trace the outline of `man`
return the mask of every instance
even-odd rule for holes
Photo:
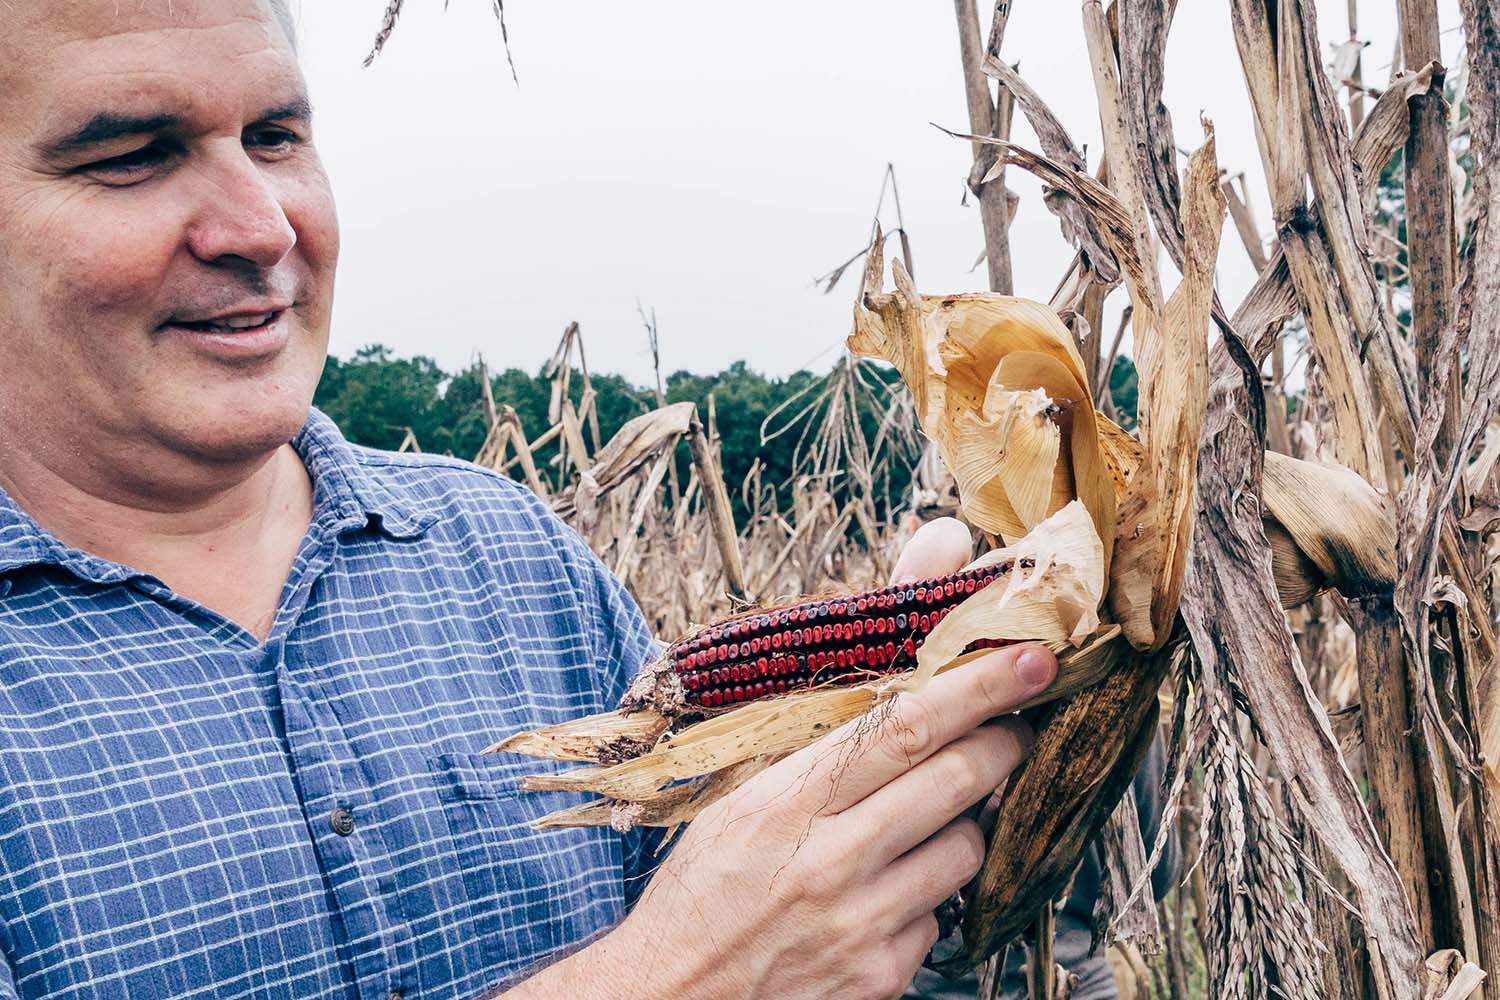
[[[0,11],[0,610],[0,996],[471,998],[499,988],[511,999],[660,997],[871,998],[898,995],[938,933],[931,911],[978,869],[983,839],[965,813],[1006,779],[1030,742],[1008,710],[1052,681],[1056,661],[1040,648],[1001,651],[904,699],[875,734],[839,733],[769,769],[691,824],[643,894],[650,840],[598,830],[535,833],[528,823],[560,801],[517,793],[515,778],[535,763],[474,754],[499,735],[610,707],[653,647],[637,608],[573,534],[513,483],[463,463],[354,449],[309,405],[326,346],[339,242],[332,196],[313,147],[310,107],[283,17],[265,0],[19,0]],[[968,533],[951,520],[925,529],[900,562],[901,575],[948,572],[968,557]]]

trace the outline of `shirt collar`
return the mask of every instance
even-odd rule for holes
[[[302,458],[314,485],[314,521],[332,516],[338,531],[368,525],[393,538],[406,539],[420,536],[439,519],[435,513],[420,509],[412,497],[397,493],[372,474],[369,458],[380,455],[377,451],[351,445],[330,418],[314,407],[299,434],[291,442]]]
[[[393,538],[406,539],[420,536],[438,519],[437,514],[419,509],[412,499],[395,492],[372,476],[365,458],[374,452],[349,444],[331,419],[315,408],[291,443],[303,460],[314,487],[313,524],[323,524],[335,534],[368,526]],[[129,568],[70,547],[39,525],[0,487],[0,575],[21,567],[40,564],[54,564],[85,580],[103,584],[116,583],[140,574]]]

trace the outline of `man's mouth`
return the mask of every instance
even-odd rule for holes
[[[199,332],[219,334],[239,334],[259,330],[275,322],[285,310],[276,310],[263,313],[232,316],[200,321],[177,320],[171,324]]]

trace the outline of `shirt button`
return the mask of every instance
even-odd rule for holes
[[[347,837],[353,832],[355,824],[353,814],[348,808],[338,807],[331,813],[331,825],[334,832],[341,836]]]

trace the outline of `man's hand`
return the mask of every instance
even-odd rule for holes
[[[567,961],[586,960],[605,980],[609,997],[670,997],[676,1000],[877,1000],[899,996],[939,935],[933,910],[976,875],[984,856],[984,836],[966,812],[992,794],[1029,751],[1033,734],[1011,710],[1053,680],[1057,660],[1044,646],[1017,646],[995,651],[964,668],[935,676],[920,692],[903,693],[873,716],[861,718],[770,767],[706,810],[690,825],[625,922],[611,935]],[[896,565],[895,581],[952,573],[967,561],[970,545],[967,528],[946,518],[919,529]]]

